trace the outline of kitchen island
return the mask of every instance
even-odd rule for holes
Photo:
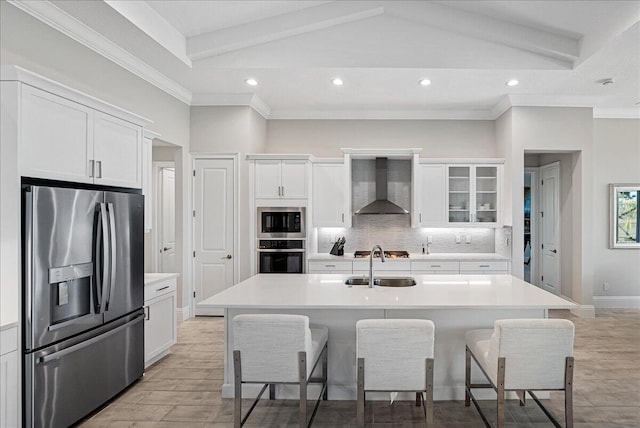
[[[431,319],[435,324],[435,351],[434,396],[436,400],[464,399],[464,334],[467,330],[493,327],[494,320],[508,318],[547,318],[549,309],[571,309],[575,307],[573,303],[509,275],[413,275],[418,285],[403,288],[387,287],[347,286],[344,281],[351,275],[325,274],[259,274],[199,303],[200,308],[223,308],[225,312],[225,377],[222,393],[223,397],[233,397],[233,333],[230,322],[235,315],[247,313],[272,313],[309,315],[310,323],[329,327],[329,399],[356,399],[355,342],[355,323],[361,319],[398,319],[402,318]],[[295,398],[298,388],[278,386],[278,397]],[[255,384],[255,392],[248,386],[243,390],[247,397],[254,397],[261,386]],[[371,393],[371,398],[388,398],[388,394],[376,396]],[[474,381],[482,380],[478,373],[473,372]]]

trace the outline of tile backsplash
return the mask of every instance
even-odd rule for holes
[[[345,253],[352,253],[357,250],[370,250],[375,244],[379,244],[386,250],[404,250],[414,253],[421,252],[423,242],[426,248],[428,236],[432,236],[431,253],[495,253],[495,230],[491,228],[410,228],[410,215],[365,215],[353,217],[352,228],[318,228],[318,253],[328,253],[333,245],[332,240],[337,236],[346,238]],[[460,236],[460,244],[456,243],[456,236]],[[468,236],[471,243],[466,243]]]

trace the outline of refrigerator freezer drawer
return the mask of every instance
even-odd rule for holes
[[[45,427],[65,427],[71,425],[97,408],[142,376],[144,369],[144,317],[141,311],[131,320],[125,323],[114,322],[113,328],[79,342],[71,343],[66,347],[64,343],[26,355],[25,364],[26,426]]]

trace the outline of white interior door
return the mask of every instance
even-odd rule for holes
[[[160,255],[159,272],[176,272],[175,267],[175,261],[176,257],[175,250],[176,247],[175,242],[175,170],[172,168],[162,168],[160,172]]]
[[[234,223],[235,219],[234,206],[234,159],[197,159],[194,163],[195,172],[194,183],[194,206],[195,210],[194,225],[194,266],[196,315],[223,315],[223,310],[208,310],[198,309],[197,303],[212,296],[234,284]]]
[[[542,288],[556,294],[560,294],[560,258],[559,251],[560,245],[559,241],[560,237],[560,213],[559,206],[560,178],[559,163],[554,163],[540,167],[541,184],[540,187],[540,223],[541,227],[540,236],[540,252],[541,256],[540,271],[540,284]]]

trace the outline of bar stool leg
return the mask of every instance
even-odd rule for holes
[[[572,357],[566,357],[565,376],[565,426],[568,428],[573,428],[573,395],[572,390],[573,384],[572,380],[573,376],[574,358]]]
[[[325,388],[322,399],[325,401],[328,400],[328,344],[326,344],[324,350],[324,357],[322,365],[323,379],[323,383],[325,384]]]
[[[270,384],[269,387],[269,399],[271,400],[275,400],[276,396],[276,385],[274,384]]]
[[[300,428],[307,428],[307,419],[306,415],[307,407],[307,373],[306,356],[306,352],[299,352],[299,385],[300,389],[299,410],[299,424]]]
[[[526,396],[526,390],[517,390],[516,393],[519,399],[519,405],[521,406],[525,406]]]
[[[505,424],[504,408],[505,402],[505,392],[504,388],[505,374],[505,357],[498,358],[497,400],[497,428],[503,428]]]
[[[363,428],[365,421],[365,402],[364,379],[364,358],[358,358],[357,363],[357,403],[356,426],[359,428]]]
[[[238,350],[233,351],[234,365],[234,428],[240,428],[242,424],[242,377],[241,372],[240,351]]]
[[[433,426],[434,420],[433,387],[434,365],[434,360],[431,358],[426,358],[426,401],[425,405],[427,424],[429,426]]]
[[[465,364],[465,407],[470,407],[470,397],[469,393],[471,370],[471,353],[468,347],[466,347]]]

